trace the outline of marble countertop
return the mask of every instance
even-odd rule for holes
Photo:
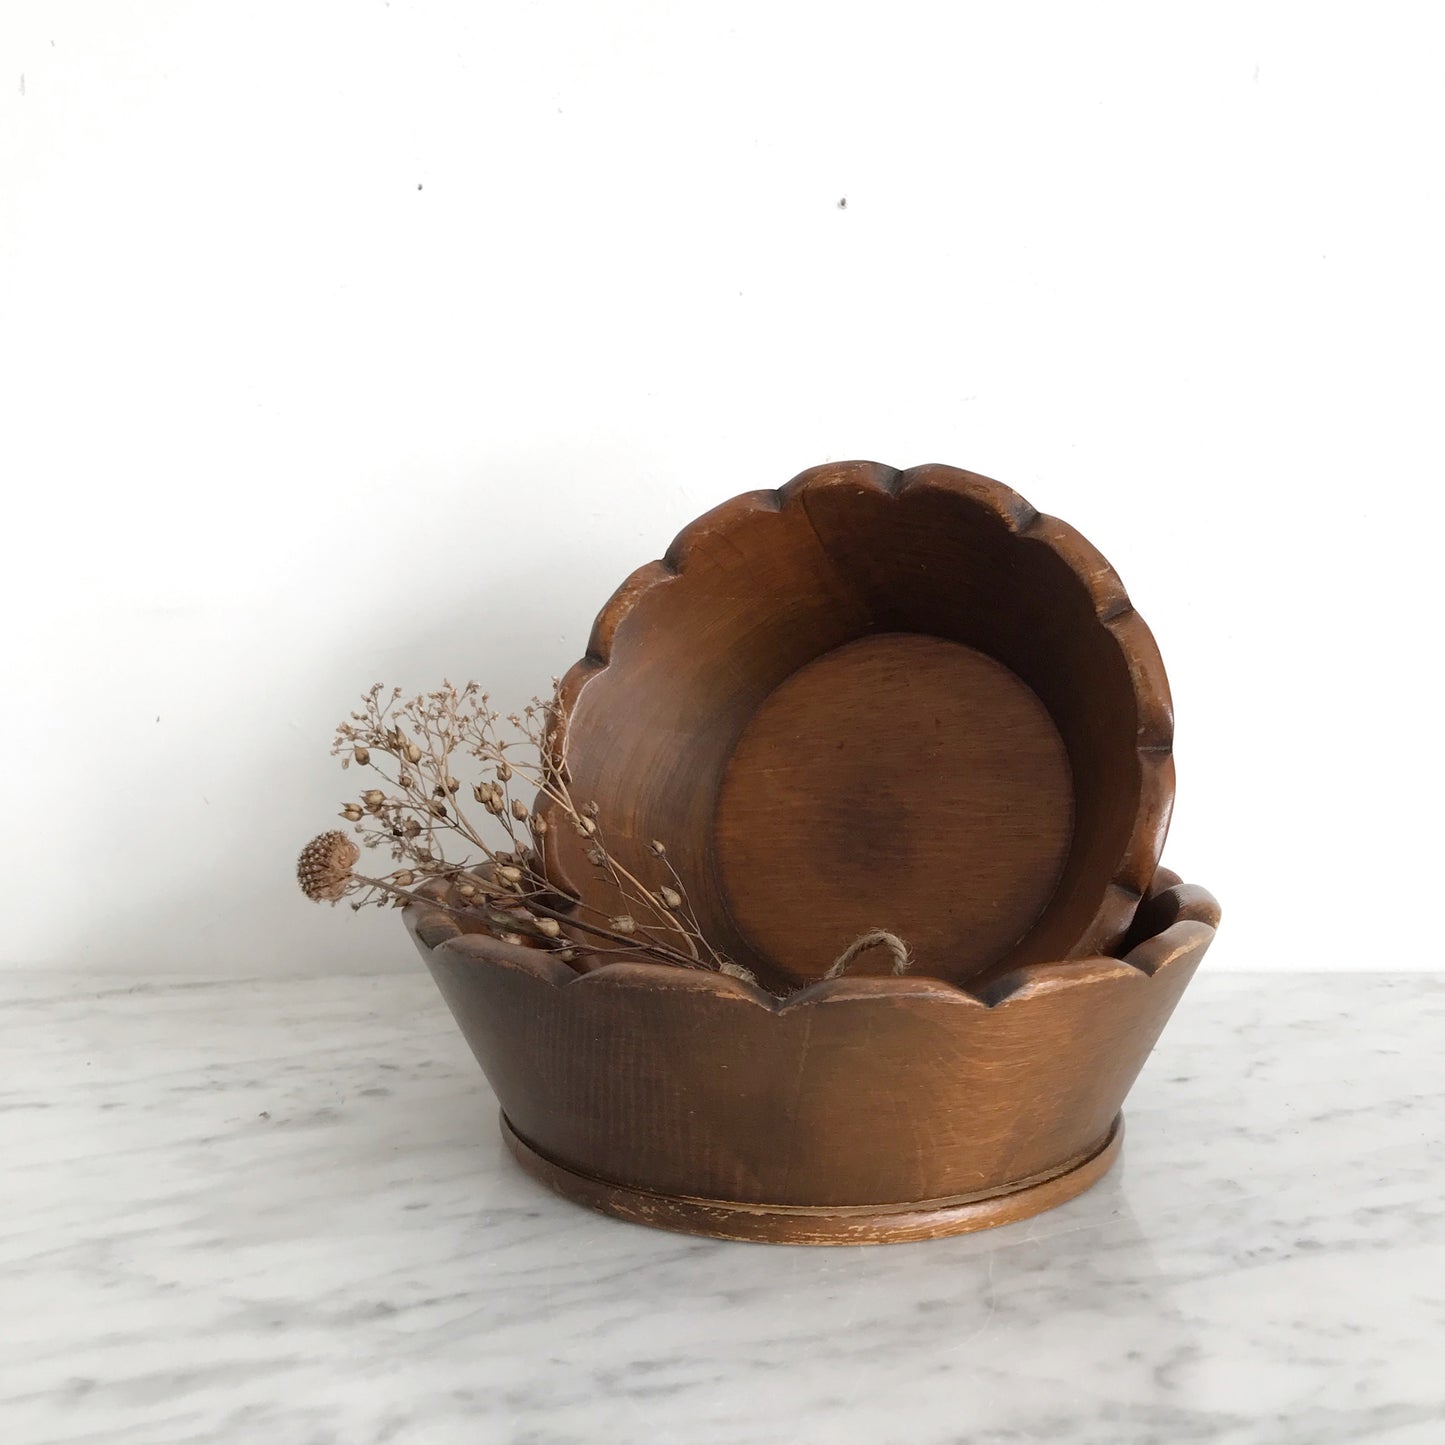
[[[926,1244],[819,1250],[715,1243],[610,1221],[543,1193],[504,1155],[489,1091],[425,973],[285,981],[119,981],[10,972],[0,992],[0,1125],[5,1179],[0,1285],[0,1439],[17,1445],[260,1441],[266,1445],[683,1442],[687,1445],[1013,1445],[1017,1442],[1441,1445],[1445,1419],[1445,977],[1211,975],[1205,966],[1130,1099],[1123,1164],[1091,1192],[1052,1213],[1000,1230]]]

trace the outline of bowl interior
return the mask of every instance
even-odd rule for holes
[[[999,485],[941,468],[906,474],[909,486],[843,470],[734,500],[684,531],[666,561],[631,578],[598,620],[597,657],[568,676],[565,748],[574,797],[597,801],[610,848],[646,878],[648,841],[664,840],[705,935],[776,988],[815,980],[858,934],[881,927],[910,944],[915,972],[960,981],[1027,963],[1106,950],[1117,942],[1156,863],[1169,805],[1157,771],[1167,765],[1168,735],[1150,742],[1137,658],[1108,623],[1131,612],[1112,572],[1081,539],[1038,515]],[[593,907],[623,907],[562,830],[549,863]],[[1161,694],[1168,724],[1163,669],[1144,680]],[[855,971],[886,967],[882,953]]]

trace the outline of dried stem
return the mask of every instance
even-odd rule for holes
[[[620,954],[750,979],[754,976],[709,943],[663,841],[648,842],[646,863],[625,864],[608,845],[595,802],[576,803],[571,793],[560,694],[503,717],[475,681],[459,689],[445,680],[440,688],[410,698],[377,683],[337,729],[332,750],[347,770],[355,763],[376,781],[340,809],[361,845],[336,829],[308,843],[297,866],[303,892],[321,901],[349,900],[352,908],[393,906],[421,900],[508,941],[530,940],[570,962],[580,946],[594,953]],[[544,858],[563,828],[578,835],[590,865],[599,868],[625,912],[611,916],[594,902],[563,896],[547,874]],[[845,949],[824,977],[837,977],[868,948],[888,947],[897,975],[910,967],[907,946],[896,936],[875,928]],[[385,849],[397,867],[382,877],[355,871],[362,849]],[[515,795],[514,780],[537,790],[531,804]],[[422,885],[447,884],[445,898]],[[465,850],[465,857],[448,857],[448,845]],[[656,869],[655,883],[641,877],[643,869]]]
[[[386,849],[398,867],[385,877],[342,868],[333,843],[324,898],[349,898],[353,907],[404,905],[423,881],[449,881],[460,902],[428,898],[433,905],[483,924],[490,933],[528,937],[569,956],[580,936],[602,951],[618,951],[686,967],[746,973],[706,941],[675,868],[667,861],[651,885],[617,857],[604,840],[594,804],[579,805],[570,794],[560,729],[561,702],[533,699],[520,714],[501,715],[474,681],[460,689],[445,681],[440,688],[409,698],[376,684],[337,730],[332,749],[346,769],[355,764],[376,780],[340,810],[365,849]],[[567,827],[583,838],[590,861],[603,870],[626,912],[612,916],[583,899],[562,899],[543,867],[549,831]],[[537,789],[532,806],[513,792],[514,779]],[[463,845],[468,857],[448,856],[448,846]],[[339,838],[354,850],[344,833],[333,833],[313,843]],[[480,816],[470,813],[465,797],[480,808]]]

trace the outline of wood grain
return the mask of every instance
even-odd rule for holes
[[[797,1209],[877,1215],[873,1238],[890,1238],[888,1216],[927,1213],[1018,1191],[1092,1158],[1215,932],[1219,907],[1204,890],[1176,884],[1150,895],[1140,917],[1163,923],[1120,959],[1097,957],[1028,965],[964,988],[936,978],[848,977],[815,983],[782,1001],[736,979],[649,963],[619,962],[580,975],[548,952],[461,932],[452,917],[416,904],[404,911],[409,929],[517,1134],[556,1169],[612,1187],[585,1200],[601,1208],[639,1193],[779,1218],[752,1237],[794,1238]],[[673,1227],[690,1227],[683,1211],[672,1211]],[[940,1232],[958,1223],[939,1217]]]
[[[776,1244],[840,1246],[914,1242],[986,1229],[1020,1221],[1064,1203],[1090,1188],[1112,1167],[1122,1150],[1123,1117],[1116,1120],[1105,1139],[1082,1157],[1035,1180],[1022,1181],[1008,1190],[970,1197],[928,1201],[898,1209],[785,1208],[666,1196],[614,1185],[556,1164],[520,1137],[503,1114],[500,1122],[504,1140],[515,1159],[531,1176],[565,1198],[620,1219],[651,1227],[721,1239]]]
[[[707,938],[756,972],[762,987],[713,973],[585,954],[573,968],[548,950],[505,944],[421,903],[405,910],[418,947],[501,1102],[509,1145],[527,1170],[563,1194],[622,1218],[725,1237],[822,1244],[920,1238],[1019,1219],[1085,1189],[1116,1157],[1123,1100],[1215,933],[1218,905],[1157,866],[1172,803],[1172,711],[1159,653],[1110,566],[1080,535],[993,480],[939,465],[902,472],[860,461],[813,469],[778,490],[741,494],[682,530],[662,559],[634,571],[596,618],[587,655],[565,677],[554,753],[578,802],[595,802],[607,849],[641,878],[654,877],[650,840],[663,839]],[[545,867],[558,889],[607,914],[628,910],[570,827],[547,832]],[[910,975],[820,978],[844,943],[874,927],[902,935],[917,955]]]
[[[1064,745],[1040,701],[1010,670],[962,644],[916,633],[881,633],[845,644],[799,670],[768,697],[750,719],[724,768],[715,821],[716,864],[730,913],[755,950],[769,959],[773,976],[793,985],[815,980],[853,939],[877,927],[907,938],[916,972],[932,976],[971,975],[1007,952],[1040,916],[1057,887],[1073,832],[1073,788]],[[887,971],[886,953],[862,956],[852,972]]]
[[[1162,850],[1172,798],[1172,709],[1159,654],[1112,569],[1080,535],[989,478],[937,465],[902,472],[862,461],[813,469],[778,490],[741,494],[682,530],[662,560],[637,569],[597,617],[588,654],[563,680],[568,719],[561,739],[575,797],[597,801],[610,850],[646,877],[650,839],[667,843],[706,935],[778,992],[822,974],[851,933],[884,926],[913,944],[921,973],[956,981],[999,979],[1020,965],[1113,951],[1122,941]],[[608,914],[625,908],[570,831],[550,834],[546,865],[558,885]]]

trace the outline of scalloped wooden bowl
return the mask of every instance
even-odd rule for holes
[[[506,1141],[525,1168],[555,1191],[595,1209],[650,1225],[719,1237],[808,1244],[849,1244],[926,1238],[1012,1222],[1066,1201],[1105,1173],[1120,1149],[1122,1102],[1214,935],[1220,911],[1211,896],[1160,869],[1155,890],[1137,912],[1127,954],[1018,967],[980,987],[922,977],[844,978],[817,983],[782,1001],[732,978],[650,963],[616,962],[579,974],[548,952],[461,931],[451,915],[426,905],[409,905],[405,921],[501,1104]]]
[[[610,851],[641,876],[652,876],[647,842],[662,839],[678,869],[706,936],[778,994],[817,979],[858,934],[882,927],[911,945],[916,976],[986,983],[1024,964],[1107,953],[1119,945],[1160,857],[1172,801],[1172,718],[1167,682],[1153,639],[1106,561],[1071,527],[1039,513],[1008,487],[972,473],[935,465],[904,472],[856,461],[813,469],[777,490],[739,495],[684,529],[662,559],[633,573],[598,616],[588,654],[563,680],[566,719],[560,738],[576,800],[597,802]],[[546,865],[561,887],[609,914],[627,911],[569,828],[554,828]]]

